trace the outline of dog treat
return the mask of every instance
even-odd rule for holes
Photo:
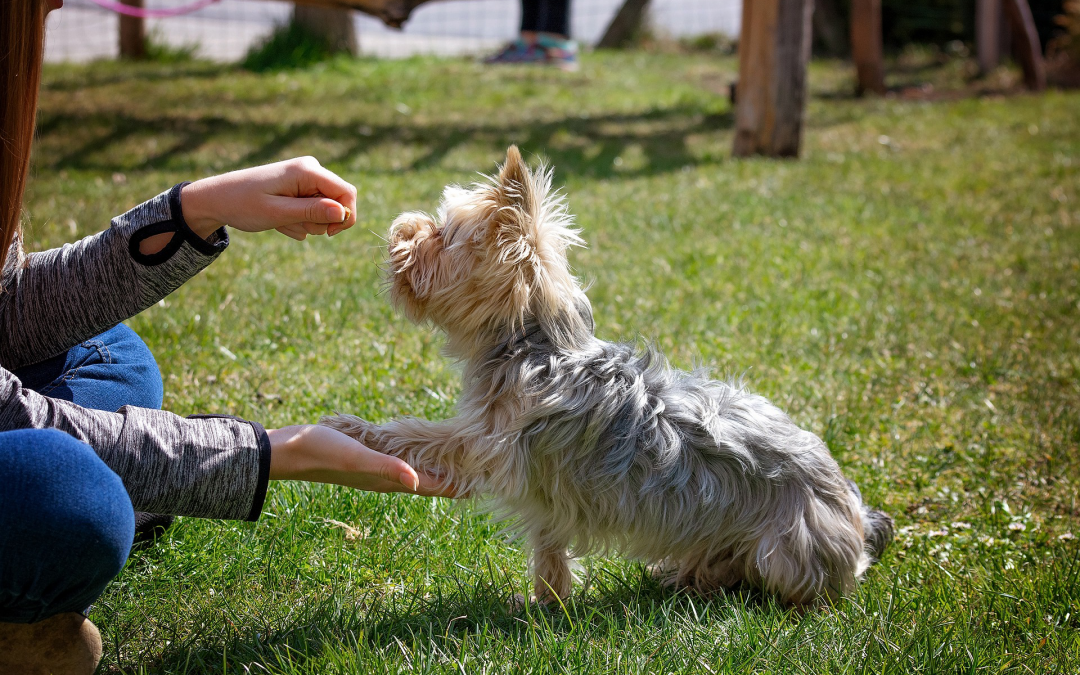
[[[592,552],[619,552],[645,562],[666,583],[707,593],[744,583],[762,587],[791,605],[808,605],[847,594],[893,538],[892,518],[864,504],[857,487],[845,478],[822,439],[798,427],[782,410],[740,384],[673,369],[657,350],[607,342],[595,336],[591,304],[567,262],[567,248],[584,244],[560,194],[550,192],[551,170],[531,171],[513,146],[497,177],[468,188],[447,186],[436,219],[422,213],[406,213],[395,219],[389,234],[387,271],[392,304],[416,323],[431,323],[447,334],[446,352],[463,363],[463,383],[455,417],[438,422],[406,417],[378,425],[344,414],[320,422],[455,485],[460,493],[486,496],[526,537],[530,544],[535,596],[545,603],[568,597],[572,590],[572,558]]]

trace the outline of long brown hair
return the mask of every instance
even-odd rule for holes
[[[0,13],[0,78],[0,189],[0,270],[21,227],[22,203],[28,176],[43,56],[46,6],[44,0],[6,0],[4,9]]]

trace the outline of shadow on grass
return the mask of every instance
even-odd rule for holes
[[[226,654],[229,670],[259,663],[279,664],[285,661],[296,670],[317,666],[330,653],[335,664],[344,650],[358,656],[407,650],[417,659],[426,648],[437,654],[448,645],[471,636],[486,635],[501,643],[512,642],[528,649],[540,640],[569,639],[583,641],[633,633],[645,627],[662,632],[684,628],[686,621],[711,622],[719,615],[755,613],[764,615],[786,611],[755,590],[741,590],[705,598],[661,586],[639,566],[634,568],[639,574],[623,576],[603,570],[586,591],[579,588],[564,606],[547,607],[533,604],[515,610],[512,589],[504,582],[495,582],[486,575],[477,580],[450,579],[457,587],[451,594],[409,598],[368,595],[361,599],[331,598],[289,611],[289,625],[261,635],[236,636],[229,640],[197,634],[182,643],[174,642],[154,661],[141,664],[150,672],[200,672],[220,668]]]
[[[733,128],[732,112],[708,113],[694,106],[658,107],[630,114],[617,113],[593,116],[568,116],[550,121],[417,126],[394,125],[360,126],[354,121],[339,124],[302,122],[285,125],[235,120],[222,116],[191,118],[180,115],[147,119],[121,114],[87,113],[44,114],[39,121],[39,135],[43,138],[55,135],[84,139],[53,157],[43,156],[38,160],[42,168],[109,172],[130,170],[205,169],[205,160],[193,155],[218,143],[245,144],[248,149],[221,169],[240,168],[284,158],[287,148],[314,143],[330,144],[340,149],[333,155],[319,158],[326,164],[346,164],[380,146],[397,145],[423,148],[419,156],[400,166],[384,169],[380,173],[399,174],[435,167],[461,146],[480,144],[501,152],[511,143],[517,143],[526,155],[543,154],[563,173],[596,177],[650,175],[716,161],[692,151],[693,135]],[[164,149],[133,153],[130,146],[142,139],[157,139],[171,136],[172,142]],[[620,168],[615,160],[631,145],[640,146],[643,158],[636,166]]]
[[[43,91],[58,92],[75,92],[94,87],[106,86],[131,82],[143,82],[160,83],[164,81],[187,79],[209,79],[218,78],[236,69],[233,65],[200,60],[153,64],[142,61],[137,68],[130,67],[130,63],[122,60],[105,63],[96,63],[91,67],[74,66],[67,64],[57,68],[57,72],[43,81],[41,87]]]

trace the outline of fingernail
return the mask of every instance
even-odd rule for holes
[[[415,492],[418,488],[418,477],[416,477],[407,472],[402,471],[399,478],[402,485],[408,487]]]

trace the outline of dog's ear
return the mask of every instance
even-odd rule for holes
[[[506,160],[500,170],[497,183],[500,206],[505,207],[515,207],[527,213],[531,213],[534,206],[533,182],[530,170],[516,145],[512,145],[508,148]]]

